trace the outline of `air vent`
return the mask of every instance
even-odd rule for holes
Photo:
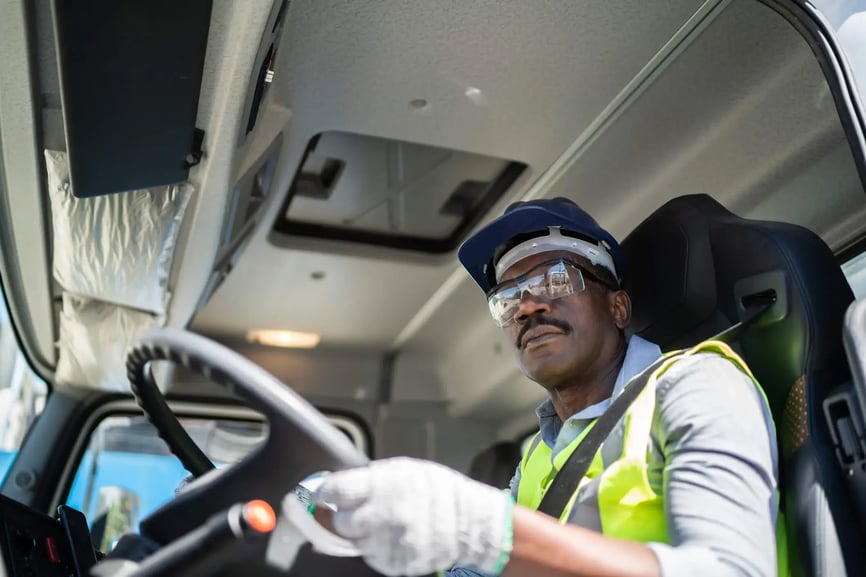
[[[259,109],[267,88],[272,83],[274,74],[273,65],[273,61],[275,53],[274,46],[271,45],[259,69],[253,94],[253,98],[248,118],[246,134],[252,131],[257,121]]]
[[[482,215],[504,194],[525,168],[525,164],[499,158],[384,138],[334,131],[320,134],[311,139],[288,192],[288,199],[274,228],[275,232],[292,235],[337,239],[436,253],[453,250]]]
[[[253,131],[258,123],[261,106],[273,81],[275,73],[275,65],[286,14],[290,6],[289,0],[284,0],[279,3],[275,3],[268,18],[268,23],[258,49],[255,60],[255,65],[252,71],[245,99],[246,120],[239,134],[238,145],[242,144],[245,140],[247,135]]]

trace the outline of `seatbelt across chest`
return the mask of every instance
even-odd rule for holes
[[[556,475],[541,501],[537,510],[558,519],[561,515],[574,493],[575,487],[586,474],[598,449],[634,401],[644,389],[652,375],[668,357],[662,356],[643,371],[631,379],[622,392],[595,423]]]

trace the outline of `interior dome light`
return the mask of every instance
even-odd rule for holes
[[[319,334],[286,330],[253,329],[248,331],[247,338],[248,342],[269,346],[289,348],[312,348],[318,345],[321,338]]]

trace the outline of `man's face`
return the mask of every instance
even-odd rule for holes
[[[628,324],[630,309],[627,295],[622,291],[613,291],[592,280],[589,275],[584,274],[585,290],[553,300],[524,293],[514,320],[503,328],[515,349],[520,364],[525,374],[549,390],[563,386],[576,379],[591,378],[594,370],[599,370],[611,361],[621,343],[621,331]],[[560,257],[593,271],[589,261],[566,250],[536,254],[517,262],[504,272],[500,280],[502,282],[521,276],[540,264]]]

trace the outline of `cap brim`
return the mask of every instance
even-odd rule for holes
[[[492,221],[464,242],[458,250],[458,259],[470,275],[485,293],[491,289],[492,285],[485,270],[497,248],[516,236],[536,231],[542,231],[550,227],[557,226],[569,229],[569,223],[560,216],[542,207],[534,206],[524,206],[519,210],[507,213]]]

